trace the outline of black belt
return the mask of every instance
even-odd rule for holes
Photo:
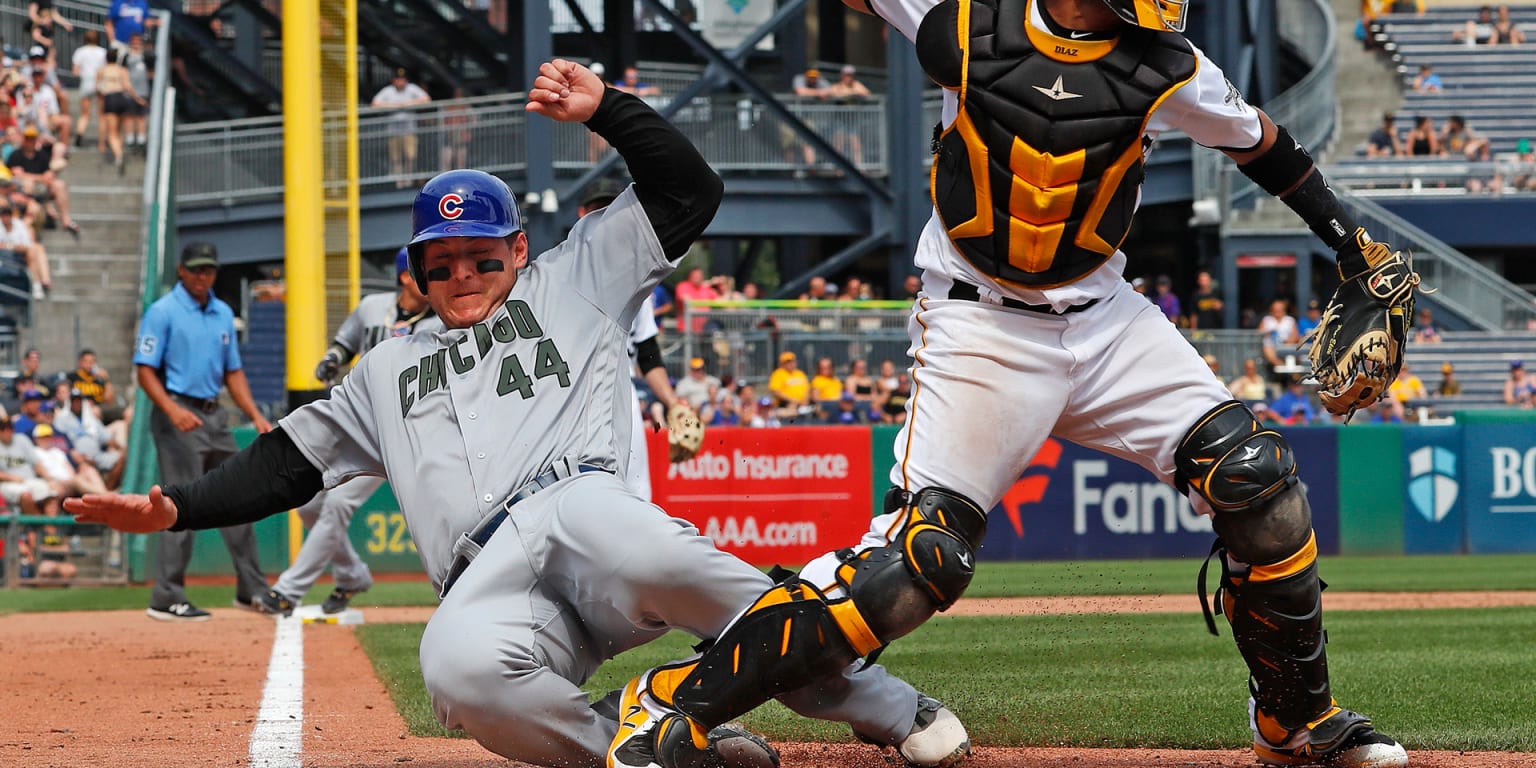
[[[563,461],[555,467],[537,476],[507,497],[496,511],[482,519],[471,531],[462,535],[453,548],[454,559],[440,590],[440,598],[445,597],[449,590],[502,524],[509,516],[512,507],[560,481],[581,473],[594,472],[609,472],[605,468],[589,464]]]
[[[1084,303],[1069,306],[1062,310],[1058,310],[1047,304],[1032,304],[1006,297],[1000,297],[1002,306],[1014,309],[1054,315],[1063,315],[1082,311],[1097,304],[1100,299],[1096,298]],[[968,283],[955,281],[948,294],[948,299],[988,303],[981,300],[979,288]]]
[[[206,414],[211,414],[220,408],[217,398],[213,399],[198,398],[171,391],[167,391],[171,396],[190,406]]]

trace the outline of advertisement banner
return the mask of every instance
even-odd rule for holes
[[[989,517],[987,535],[977,557],[988,560],[1201,557],[1208,553],[1215,536],[1208,517],[1196,514],[1185,496],[1146,470],[1130,462],[1053,438],[1047,441]],[[1338,505],[1335,430],[1300,428],[1283,430],[1297,455],[1314,459],[1301,462],[1300,475],[1308,487],[1320,553],[1336,553],[1338,548]]]
[[[1536,552],[1536,446],[1536,426],[1529,423],[1469,423],[1463,427],[1464,443],[1461,494],[1464,498],[1466,519],[1467,551],[1473,553]]]
[[[774,0],[727,0],[696,3],[701,35],[716,48],[727,50],[737,47],[772,17],[774,10]],[[756,45],[757,50],[773,50],[773,35],[768,35]]]
[[[1461,490],[1461,457],[1463,429],[1455,426],[1431,427],[1406,426],[1401,428],[1404,465],[1406,475],[1403,479],[1405,496],[1402,506],[1403,532],[1402,552],[1412,554],[1443,554],[1464,552],[1466,519]]]
[[[868,527],[872,506],[870,433],[866,427],[815,426],[768,429],[710,427],[704,449],[693,460],[669,464],[664,433],[649,433],[648,440],[654,502],[674,516],[689,520],[722,549],[756,565],[783,564],[794,568],[827,550],[854,544]]]

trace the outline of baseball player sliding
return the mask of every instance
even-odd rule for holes
[[[1222,574],[1216,602],[1247,665],[1254,752],[1266,764],[1385,768],[1407,765],[1404,748],[1332,698],[1325,652],[1316,546],[1306,494],[1289,444],[1233,399],[1175,327],[1122,279],[1126,258],[1120,250],[1136,207],[1145,155],[1161,131],[1177,130],[1236,159],[1242,172],[1295,211],[1337,255],[1341,283],[1313,339],[1312,358],[1326,408],[1345,415],[1378,399],[1397,372],[1417,279],[1404,257],[1372,239],[1348,216],[1301,144],[1238,94],[1215,65],[1181,35],[1187,7],[1178,0],[896,0],[844,0],[856,9],[874,13],[915,43],[920,64],[946,94],[932,177],[933,213],[916,247],[924,283],[910,320],[913,392],[896,448],[886,508],[856,547],[826,554],[758,599],[702,656],[637,678],[628,685],[631,708],[614,750],[656,732],[722,723],[802,679],[879,650],[958,599],[973,577],[973,556],[991,510],[1051,434],[1137,462],[1187,494],[1197,509],[1213,516]]]
[[[308,532],[300,551],[272,588],[258,598],[255,603],[262,612],[286,616],[291,613],[329,564],[336,586],[320,606],[325,614],[338,614],[347,609],[353,596],[372,587],[372,574],[349,540],[348,530],[353,514],[384,484],[381,477],[362,476],[329,490],[324,490],[296,510]],[[397,292],[365,295],[342,324],[315,371],[315,378],[327,384],[335,382],[341,367],[388,338],[443,329],[442,325],[408,271],[408,249],[402,247],[395,256]]]
[[[721,202],[723,184],[683,135],[636,97],[608,88],[585,67],[559,59],[542,64],[529,93],[528,110],[562,122],[583,122],[623,156],[635,181],[607,209],[579,220],[568,238],[531,261],[511,191],[498,179],[476,171],[449,171],[428,181],[413,203],[409,271],[445,327],[385,340],[364,356],[329,397],[294,410],[273,431],[192,484],[152,488],[148,495],[88,495],[66,507],[78,519],[136,532],[217,527],[279,513],[359,475],[389,478],[426,570],[443,597],[420,642],[421,668],[435,713],[445,727],[461,728],[498,755],[541,766],[600,766],[619,724],[595,712],[579,686],[605,659],[677,628],[711,639],[771,583],[760,571],[719,550],[695,529],[639,498],[621,480],[632,420],[624,337],[643,299],[703,231]],[[802,714],[848,722],[858,731],[894,742],[911,734],[922,709],[917,691],[880,668],[843,664],[782,700]],[[628,765],[772,766],[777,758],[770,748],[736,728],[667,740],[661,753],[636,750],[622,756]]]

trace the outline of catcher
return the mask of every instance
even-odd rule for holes
[[[1243,173],[1294,211],[1336,255],[1341,283],[1312,339],[1311,353],[1326,409],[1345,416],[1380,399],[1399,367],[1417,279],[1407,260],[1354,223],[1299,142],[1245,100],[1210,59],[1181,35],[1189,6],[1181,0],[844,0],[853,8],[875,14],[914,43],[919,63],[945,94],[931,177],[934,212],[915,246],[924,286],[912,310],[913,390],[898,438],[885,511],[853,546],[826,553],[761,596],[700,657],[630,681],[626,724],[609,755],[649,748],[664,756],[669,739],[726,720],[826,668],[877,652],[959,598],[972,579],[975,548],[983,539],[987,516],[1051,434],[1134,461],[1184,492],[1198,511],[1212,516],[1222,574],[1217,601],[1245,663],[1255,755],[1265,764],[1392,768],[1407,765],[1406,751],[1362,715],[1337,706],[1329,686],[1316,547],[1308,501],[1290,445],[1232,396],[1176,328],[1125,282],[1123,243],[1136,210],[1145,159],[1161,132],[1177,130],[1234,158]]]

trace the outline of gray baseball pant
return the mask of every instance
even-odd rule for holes
[[[273,589],[297,604],[330,565],[337,588],[358,591],[369,588],[373,582],[370,571],[351,543],[348,531],[353,514],[382,486],[384,479],[375,477],[358,477],[332,489],[323,491],[296,511],[308,532],[299,552],[288,568],[281,573]]]

